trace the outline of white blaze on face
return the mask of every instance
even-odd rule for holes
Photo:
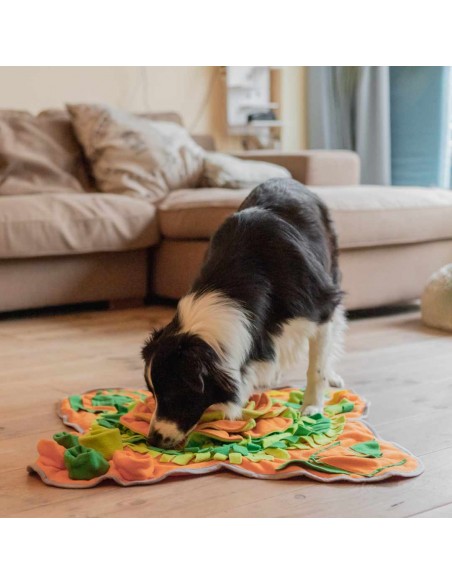
[[[149,387],[153,390],[154,394],[154,398],[155,396],[154,387],[152,381],[151,372],[152,358],[149,363],[145,368],[145,378],[147,382]]]
[[[185,434],[182,432],[180,430],[176,423],[163,419],[159,419],[155,416],[154,416],[151,423],[151,431],[154,431],[160,433],[164,439],[172,440],[170,441],[175,444],[181,442],[185,438]]]

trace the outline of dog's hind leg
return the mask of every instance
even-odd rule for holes
[[[328,386],[327,379],[328,356],[330,349],[332,338],[332,321],[318,326],[316,332],[309,340],[309,361],[307,375],[307,384],[304,396],[302,411],[304,415],[311,415],[323,412],[324,393]]]
[[[306,415],[310,415],[323,412],[324,394],[329,385],[336,387],[343,387],[344,383],[341,377],[334,372],[333,367],[333,363],[341,353],[343,336],[346,326],[344,312],[342,307],[337,307],[332,319],[326,323],[318,325],[317,329],[313,336],[309,339],[309,361],[307,375],[307,385],[304,397],[302,412]]]
[[[343,388],[345,385],[342,377],[335,372],[334,366],[343,353],[343,348],[344,334],[347,327],[344,306],[339,305],[335,310],[332,320],[332,325],[331,336],[332,336],[330,349],[327,358],[327,379],[330,386],[337,388]]]

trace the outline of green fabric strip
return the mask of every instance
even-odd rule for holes
[[[82,446],[76,446],[66,450],[64,456],[64,462],[70,478],[76,480],[88,480],[104,474],[109,470],[109,464],[101,454],[93,449]]]
[[[325,406],[324,410],[328,415],[333,416],[342,413],[346,413],[354,410],[354,403],[344,397],[338,404],[334,404]]]
[[[333,474],[351,474],[349,472],[339,468],[317,462],[311,462],[311,459],[306,460],[302,459],[293,459],[277,467],[277,470],[283,470],[289,466],[299,466],[315,470],[326,473]]]
[[[72,409],[76,412],[80,411],[81,410],[85,410],[85,409],[82,402],[82,396],[78,395],[69,396],[69,402]]]
[[[351,446],[350,449],[360,454],[364,457],[373,458],[378,458],[382,456],[381,448],[378,442],[374,440],[363,442]]]
[[[79,445],[79,440],[77,436],[63,431],[64,432],[57,433],[53,435],[53,439],[59,444],[66,448],[66,449],[74,447]]]

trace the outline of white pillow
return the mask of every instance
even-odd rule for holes
[[[142,197],[154,202],[161,200],[172,190],[199,186],[203,169],[204,151],[194,141],[183,127],[172,122],[152,120],[104,105],[82,104],[67,106],[77,136],[91,165],[98,189],[103,192],[132,195]]]
[[[204,186],[229,188],[233,189],[248,188],[252,188],[270,178],[290,178],[291,174],[288,170],[278,165],[260,161],[244,160],[225,154],[213,152],[206,152],[204,159],[204,170],[202,182]]]
[[[423,293],[421,300],[421,312],[423,322],[428,326],[441,329],[452,332],[452,263],[443,267],[434,273],[429,280]]]

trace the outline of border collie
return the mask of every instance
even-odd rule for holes
[[[179,445],[198,422],[205,409],[214,404],[224,409],[227,418],[236,418],[252,393],[278,385],[280,374],[298,363],[308,340],[309,361],[303,411],[308,416],[323,410],[324,390],[329,386],[343,387],[342,379],[333,371],[333,362],[338,355],[345,323],[337,258],[337,239],[327,208],[317,196],[293,179],[271,179],[255,188],[236,212],[224,222],[213,236],[200,273],[189,294],[180,300],[173,320],[164,328],[153,331],[142,350],[146,383],[156,400],[156,409],[151,423],[148,441],[157,447],[170,448]]]

